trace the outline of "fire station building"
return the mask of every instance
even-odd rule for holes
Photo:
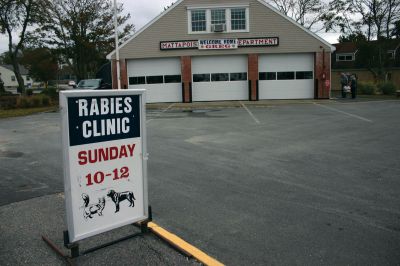
[[[331,55],[335,48],[323,39],[298,24],[261,0],[179,0],[137,32],[127,41],[120,46],[120,70],[122,88],[132,89],[143,88],[147,90],[147,102],[181,102],[239,100],[284,99],[322,99],[330,97]],[[115,50],[106,57],[112,61],[113,88],[116,88],[116,71]]]

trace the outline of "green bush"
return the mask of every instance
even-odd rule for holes
[[[4,89],[5,90],[0,90],[0,96],[8,95],[12,95],[12,93]]]
[[[33,90],[31,89],[26,89],[26,95],[28,96],[32,96],[33,94]]]
[[[374,84],[370,82],[359,82],[358,85],[358,94],[371,95],[377,94],[376,93],[377,89],[375,84]]]
[[[59,97],[57,89],[53,87],[50,87],[43,89],[41,93],[42,94],[43,94],[49,97],[53,100],[58,100],[58,96]]]
[[[50,104],[50,98],[48,96],[44,95],[42,97],[42,105],[45,106],[49,106]]]
[[[26,108],[37,107],[43,107],[50,106],[52,102],[49,96],[43,95],[24,96],[20,96],[14,95],[16,96],[1,96],[0,99],[0,109]]]
[[[396,91],[396,86],[391,82],[384,82],[379,84],[378,83],[378,88],[381,93],[385,95],[393,95]]]
[[[33,107],[41,107],[42,105],[42,96],[38,96],[40,95],[36,96],[32,96],[31,100],[30,98],[31,103],[30,106]]]
[[[27,97],[20,97],[19,99],[18,97],[17,106],[19,108],[27,108],[31,107],[31,100]]]
[[[17,104],[17,102],[18,96],[16,95],[2,95],[4,96],[0,96],[0,109],[11,109],[16,108]]]

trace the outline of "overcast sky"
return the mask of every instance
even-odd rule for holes
[[[129,12],[131,15],[131,21],[135,26],[137,31],[146,24],[163,11],[165,7],[176,1],[176,0],[122,0],[117,0],[118,3],[123,3],[125,12]],[[326,34],[321,32],[319,35],[329,42],[334,43],[336,42],[339,34],[333,33]],[[2,53],[8,49],[8,39],[6,35],[0,35],[0,53]]]

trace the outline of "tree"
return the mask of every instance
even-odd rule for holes
[[[314,31],[320,31],[325,26],[321,22],[323,19],[328,8],[324,1],[320,0],[268,0],[267,2],[278,9],[282,13],[292,18],[297,22],[307,29],[311,29]]]
[[[400,20],[397,21],[393,23],[394,27],[391,33],[391,37],[395,38],[396,39],[400,39]]]
[[[0,64],[5,64],[12,65],[12,62],[10,53],[7,51],[5,52],[3,52],[0,56]]]
[[[0,34],[8,34],[8,50],[11,61],[18,84],[18,92],[24,92],[24,82],[20,72],[18,61],[18,55],[24,44],[28,26],[34,25],[42,9],[43,3],[41,0],[0,0]],[[14,32],[19,32],[19,40],[15,46],[12,33]]]
[[[400,18],[400,0],[387,0],[387,13],[385,21],[384,20],[386,33],[386,38],[390,38],[394,35],[393,33],[396,29],[396,23]]]
[[[45,82],[46,86],[47,86],[49,80],[55,79],[57,75],[58,69],[57,57],[55,55],[50,49],[44,47],[40,48],[34,48],[24,50],[23,55],[21,59],[21,63],[29,70],[29,74],[34,78],[41,81]]]
[[[84,1],[78,0],[49,1],[46,11],[47,15],[43,17],[39,24],[39,28],[34,33],[36,40],[40,40],[46,44],[59,50],[62,57],[62,62],[69,65],[79,80],[93,76],[97,69],[104,61],[107,54],[113,50],[114,44],[113,8],[109,0],[88,0]],[[122,43],[134,30],[134,25],[126,23],[130,15],[122,15],[123,9],[123,4],[118,5],[118,24],[121,29],[119,32],[119,38]]]
[[[396,66],[396,61],[389,57],[387,51],[392,45],[393,40],[380,39],[375,41],[359,43],[357,46],[358,49],[356,59],[355,66],[358,67],[367,68],[373,75],[376,80],[380,81],[384,81],[388,73],[392,67]]]
[[[353,33],[346,35],[344,34],[340,35],[338,39],[339,43],[350,42],[357,43],[366,42],[367,40],[366,36],[361,32],[355,32],[357,33]]]
[[[332,0],[329,4],[330,8],[329,12],[326,14],[325,19],[327,27],[327,31],[335,28],[339,28],[341,32],[346,35],[353,34],[357,32],[361,32],[366,36],[368,40],[384,38],[391,38],[394,29],[395,21],[399,19],[400,13],[400,0]]]

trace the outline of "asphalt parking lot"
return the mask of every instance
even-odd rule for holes
[[[400,147],[399,142],[400,122],[400,101],[343,101],[312,101],[257,105],[241,101],[231,108],[216,104],[182,109],[180,105],[167,105],[161,109],[148,109],[147,118],[148,145],[150,156],[149,167],[149,199],[156,222],[227,265],[400,265]],[[47,113],[25,117],[0,120],[0,166],[2,178],[0,186],[0,217],[10,203],[63,191],[59,113]]]

